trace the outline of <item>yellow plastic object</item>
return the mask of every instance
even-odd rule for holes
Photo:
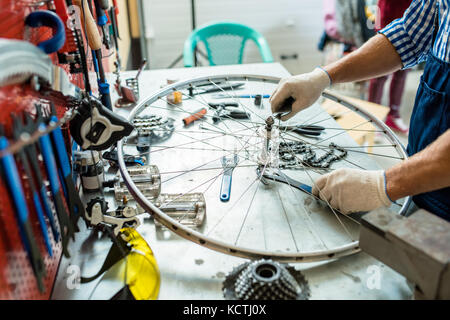
[[[126,264],[125,270],[126,274],[126,282],[131,292],[136,300],[155,300],[158,298],[160,286],[160,272],[156,260],[150,247],[142,236],[133,228],[122,228],[120,234],[125,241],[132,247],[131,251],[124,260]]]

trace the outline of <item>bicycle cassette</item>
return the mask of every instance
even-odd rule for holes
[[[223,284],[223,293],[225,298],[229,300],[307,300],[310,296],[310,291],[308,283],[302,274],[294,268],[271,260],[260,260],[247,262],[236,267],[226,278]]]

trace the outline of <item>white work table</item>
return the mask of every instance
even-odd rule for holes
[[[228,273],[247,260],[219,253],[203,247],[173,234],[166,238],[156,234],[154,223],[145,218],[137,230],[146,240],[154,252],[161,274],[160,300],[178,299],[182,300],[223,299],[222,283]],[[410,299],[412,294],[405,278],[365,253],[359,253],[339,259],[314,263],[305,263],[291,264],[301,271],[308,282],[311,292],[311,299]],[[108,299],[120,289],[122,285],[120,281],[105,278],[99,281],[81,285],[77,290],[70,287],[73,280],[73,274],[69,266],[74,265],[80,267],[82,276],[92,276],[99,270],[111,245],[111,241],[105,236],[99,240],[91,230],[86,230],[84,222],[80,221],[81,232],[76,235],[76,241],[70,243],[71,259],[62,258],[57,278],[51,299]],[[231,74],[249,74],[285,77],[290,75],[279,63],[176,69],[143,71],[140,80],[140,97],[143,99],[160,89],[167,79],[185,80],[201,76]],[[121,75],[122,80],[134,76],[136,72],[126,72]],[[117,109],[117,113],[126,117],[130,109]],[[110,77],[112,83],[116,80]]]

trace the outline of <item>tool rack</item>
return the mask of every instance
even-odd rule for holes
[[[17,222],[12,205],[4,181],[0,180],[0,300],[9,299],[13,300],[20,299],[50,299],[62,254],[61,242],[57,243],[52,239],[53,258],[46,253],[43,239],[39,231],[38,220],[32,204],[29,187],[24,183],[24,191],[29,210],[33,231],[37,238],[38,246],[43,256],[47,274],[44,282],[45,292],[40,292],[20,236]],[[48,1],[28,0],[21,1],[11,0],[0,0],[0,38],[26,40],[34,44],[50,39],[52,35],[52,30],[46,26],[26,30],[25,19],[30,13],[36,10],[48,10]],[[48,105],[48,100],[35,91],[28,85],[16,85],[0,88],[0,124],[5,125],[6,137],[11,138],[11,113],[20,114],[26,112],[33,113],[34,105],[38,103],[44,106]],[[66,26],[66,42],[59,52],[73,52],[77,50],[76,44],[71,30]],[[82,73],[71,74],[69,64],[60,64],[68,73],[71,82],[84,89],[84,81]],[[65,1],[58,1],[56,12],[63,20],[68,18],[69,14]],[[70,154],[71,141],[69,135],[69,130],[67,125],[62,126],[66,142],[66,148]],[[56,103],[56,111],[58,118],[62,117],[67,109],[63,103]],[[56,53],[50,55],[53,62],[58,65],[58,58]],[[92,65],[90,56],[88,56],[88,65]],[[23,174],[22,168],[18,167],[19,174]],[[42,167],[42,173],[45,178],[45,171]],[[95,81],[91,81],[93,85],[97,86]],[[94,87],[93,92],[98,89]]]

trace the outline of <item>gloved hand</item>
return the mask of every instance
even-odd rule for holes
[[[384,206],[389,207],[392,203],[387,194],[385,186],[385,175],[383,170],[375,171],[369,171],[345,168],[336,170],[317,179],[313,188],[312,193],[322,199],[327,201],[333,208],[338,209],[341,213],[346,214],[354,212],[367,212]]]
[[[300,111],[312,105],[320,96],[324,90],[326,88],[332,84],[330,78],[326,72],[320,68],[316,68],[315,70],[309,73],[299,75],[286,78],[281,80],[277,88],[272,95],[269,101],[271,103],[272,113],[277,113],[288,98],[292,97],[295,101],[292,106],[292,111],[288,114],[281,117],[281,120],[285,121],[291,118]]]

